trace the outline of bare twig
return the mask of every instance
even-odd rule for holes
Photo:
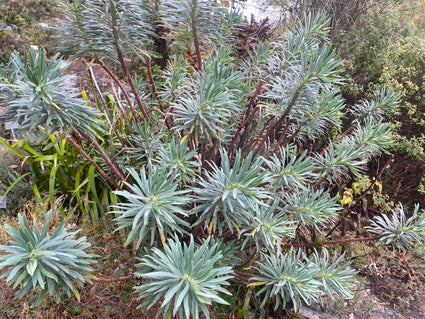
[[[256,99],[260,93],[264,83],[263,81],[260,81],[258,85],[256,90],[252,96],[248,104],[247,105],[247,113],[248,111],[247,117],[243,123],[239,126],[232,140],[229,150],[228,154],[232,154],[235,142],[241,130],[251,121],[258,109],[257,106],[251,113],[250,111]]]
[[[106,174],[98,164],[78,145],[71,137],[67,137],[67,139],[76,150],[91,163],[102,176],[103,177],[112,185],[117,189],[122,189],[120,188],[116,181]]]
[[[124,276],[109,278],[102,278],[97,277],[92,281],[108,283],[113,282],[122,281],[126,281],[131,279],[135,276],[131,275],[128,275]]]
[[[96,150],[97,150],[104,161],[110,168],[116,177],[121,181],[125,181],[125,178],[119,167],[111,161],[111,160],[107,155],[103,149],[96,140],[84,132],[80,130],[79,133],[89,142],[93,145]]]
[[[336,240],[327,241],[319,242],[310,242],[298,244],[289,244],[282,246],[286,248],[295,247],[306,247],[321,246],[328,245],[346,243],[355,242],[372,241],[376,241],[383,237],[379,235],[377,236],[368,237],[352,238],[347,238]]]
[[[173,124],[167,116],[165,111],[158,91],[153,77],[152,71],[151,58],[147,56],[146,61],[146,62],[148,74],[149,79],[151,83],[152,87],[153,90],[158,102],[158,104],[163,115],[165,120],[165,124],[166,124],[168,129],[171,130],[173,126]]]
[[[122,92],[124,96],[131,111],[133,117],[136,122],[137,122],[138,118],[136,113],[135,112],[132,101],[131,100],[126,89],[124,87],[121,82],[115,74],[102,62],[100,62],[102,66],[102,67],[115,82],[118,85]]]

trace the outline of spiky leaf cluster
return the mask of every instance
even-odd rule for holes
[[[359,151],[359,157],[368,160],[379,155],[387,150],[394,142],[394,138],[391,134],[392,130],[392,125],[389,123],[385,123],[381,122],[375,123],[370,120],[364,125],[360,125],[360,123],[356,123],[356,130],[350,135],[343,138],[339,146],[343,148],[348,148]]]
[[[289,126],[288,136],[300,133],[305,134],[314,133],[309,135],[309,138],[314,138],[323,134],[332,124],[336,123],[342,114],[343,104],[340,98],[333,90],[334,85],[341,81],[339,74],[338,67],[341,63],[336,54],[329,46],[320,44],[316,37],[323,38],[327,31],[326,21],[321,15],[307,17],[309,22],[305,25],[300,23],[297,30],[284,35],[281,39],[281,43],[276,45],[275,52],[268,61],[269,79],[266,93],[263,95],[269,100],[268,109],[271,114],[280,116],[284,115]]]
[[[237,152],[233,165],[231,166],[227,153],[221,151],[221,168],[212,162],[212,172],[207,172],[205,178],[200,178],[199,183],[199,187],[194,189],[196,206],[192,211],[192,214],[200,214],[199,218],[197,223],[212,224],[212,229],[217,230],[221,233],[225,225],[231,229],[247,220],[251,219],[253,207],[263,204],[261,200],[266,198],[270,195],[264,188],[260,186],[266,179],[266,172],[262,167],[262,159],[258,158],[252,164],[252,153],[245,158],[242,158],[241,152]]]
[[[18,215],[20,227],[15,229],[7,224],[8,232],[13,238],[9,246],[0,245],[0,249],[7,253],[0,256],[0,269],[7,268],[0,278],[6,278],[8,285],[13,284],[14,289],[22,283],[21,288],[17,294],[18,299],[22,297],[27,293],[37,287],[42,289],[37,302],[42,301],[48,294],[55,295],[58,300],[63,291],[69,296],[73,293],[79,300],[77,286],[81,286],[86,282],[91,282],[85,276],[89,274],[94,270],[89,266],[94,262],[94,255],[85,252],[91,245],[87,243],[85,237],[74,239],[78,231],[70,232],[65,231],[65,222],[59,225],[51,236],[48,231],[52,210],[45,215],[41,233],[34,219],[34,229],[31,228],[25,215]]]
[[[173,59],[168,62],[167,67],[161,77],[164,81],[160,91],[161,98],[167,101],[173,102],[181,96],[183,96],[188,88],[189,82],[189,66],[187,62],[182,55],[175,55]]]
[[[66,12],[66,19],[59,24],[58,29],[63,31],[62,40],[62,50],[76,52],[75,56],[91,54],[95,53],[98,57],[107,58],[117,61],[117,49],[124,51],[135,51],[145,53],[146,48],[152,44],[152,38],[154,35],[152,31],[152,25],[150,21],[150,12],[143,1],[139,0],[132,1],[120,0],[86,0],[82,1],[73,1],[68,3],[64,8]]]
[[[165,134],[159,129],[159,124],[155,122],[151,123],[147,122],[143,122],[135,125],[134,128],[134,132],[131,137],[132,146],[128,148],[128,153],[129,157],[137,162],[145,163],[157,156],[162,144],[163,140]]]
[[[359,120],[377,122],[383,121],[387,117],[391,114],[397,114],[397,109],[400,103],[401,95],[397,93],[392,90],[385,89],[381,89],[381,91],[375,94],[374,99],[370,100],[364,100],[354,106],[351,111],[355,117]]]
[[[164,19],[164,23],[169,29],[169,37],[176,40],[177,45],[187,44],[188,41],[199,41],[199,44],[204,45],[211,40],[217,43],[222,41],[224,38],[223,22],[226,16],[226,10],[215,1],[211,0],[167,0],[163,2]]]
[[[356,273],[350,266],[351,262],[343,263],[344,259],[344,254],[340,255],[339,257],[335,254],[331,261],[327,248],[320,249],[323,254],[322,258],[317,251],[314,252],[313,257],[314,262],[319,269],[319,271],[315,279],[319,281],[322,292],[333,299],[338,295],[343,298],[349,299],[353,297],[351,284],[352,285],[354,281],[353,277]]]
[[[211,141],[213,137],[223,142],[226,135],[226,129],[232,121],[232,117],[238,111],[241,92],[240,91],[241,74],[235,70],[234,65],[228,60],[228,52],[223,51],[223,54],[218,54],[210,57],[206,62],[205,70],[202,74],[197,72],[193,76],[189,78],[189,84],[186,86],[187,92],[181,95],[175,102],[171,104],[175,118],[175,128],[185,133],[193,133],[197,136],[196,141],[197,143],[204,140]]]
[[[287,213],[292,215],[294,220],[299,223],[304,227],[310,226],[314,227],[318,230],[322,227],[334,217],[338,215],[338,213],[341,209],[341,206],[337,203],[338,197],[331,197],[330,194],[322,189],[316,191],[305,189],[301,192],[294,192],[290,194],[285,194],[284,199],[286,204],[285,209]]]
[[[191,182],[196,176],[199,163],[193,160],[192,160],[196,154],[195,150],[189,152],[187,146],[188,142],[186,138],[180,142],[176,142],[173,137],[170,143],[163,146],[159,152],[158,165],[167,169],[171,173],[175,173],[177,180],[181,183],[187,184]]]
[[[349,268],[350,263],[344,263],[344,255],[330,260],[328,251],[324,248],[322,258],[317,251],[314,252],[313,258],[309,258],[299,251],[295,254],[291,248],[287,253],[283,254],[279,252],[270,256],[265,256],[265,260],[257,263],[259,267],[255,267],[261,275],[251,278],[256,281],[250,285],[265,285],[262,289],[258,291],[258,295],[264,294],[263,306],[270,297],[275,297],[275,310],[281,302],[284,308],[291,301],[296,311],[300,307],[301,303],[311,304],[320,300],[322,292],[334,299],[334,295],[338,295],[344,298],[352,298],[352,293],[350,285],[353,282],[354,270]]]
[[[385,215],[375,217],[371,224],[370,231],[383,236],[379,239],[378,244],[391,245],[399,250],[407,250],[411,249],[416,245],[423,245],[425,242],[425,214],[418,214],[419,205],[416,205],[412,216],[407,219],[402,205],[400,204],[398,211],[399,215],[394,210],[391,219]]]
[[[14,94],[7,99],[8,106],[7,116],[20,124],[20,130],[37,130],[42,126],[48,135],[57,130],[69,135],[71,131],[81,130],[93,136],[98,136],[97,130],[102,128],[103,124],[99,119],[100,115],[97,110],[88,106],[86,100],[78,97],[79,93],[72,89],[67,81],[70,77],[63,75],[65,68],[57,54],[48,62],[45,51],[36,52],[31,49],[22,59],[17,52],[12,54],[10,64],[13,68],[16,79],[9,83],[0,84],[3,89],[7,89]]]
[[[246,236],[243,245],[244,247],[249,240],[254,240],[256,247],[259,252],[262,247],[266,247],[271,253],[275,250],[277,242],[281,240],[285,237],[293,237],[297,225],[289,217],[290,215],[283,209],[279,205],[279,201],[275,201],[273,205],[256,205],[253,210],[252,216],[247,225],[241,228],[241,233]]]
[[[307,156],[307,150],[300,154],[298,154],[298,147],[293,144],[279,148],[279,157],[274,153],[266,163],[270,172],[271,185],[276,189],[283,187],[291,189],[301,189],[305,187],[317,176],[314,173],[314,160],[310,157]]]
[[[270,298],[275,297],[275,310],[281,304],[284,309],[288,302],[292,302],[297,311],[302,301],[308,305],[318,300],[318,296],[320,292],[320,282],[315,279],[318,274],[318,269],[312,261],[308,259],[304,262],[300,251],[294,255],[292,248],[288,253],[282,254],[280,251],[276,254],[265,256],[264,262],[259,262],[256,268],[261,275],[254,277],[251,279],[259,282],[265,286],[256,293],[259,295],[264,293],[264,297],[262,305],[263,307]]]
[[[324,152],[324,154],[316,154],[316,164],[319,171],[319,176],[323,179],[327,179],[332,182],[342,180],[348,178],[350,173],[351,173],[359,177],[367,161],[366,158],[361,158],[362,150],[356,147],[356,141],[350,140],[352,144],[349,145],[352,147],[347,147],[347,144],[342,143],[335,148],[332,143]]]
[[[116,210],[112,212],[117,216],[118,229],[130,228],[131,230],[127,236],[126,246],[135,239],[138,239],[136,247],[139,247],[141,243],[150,232],[151,244],[155,238],[156,228],[162,237],[164,231],[183,233],[187,232],[183,229],[190,226],[182,217],[188,215],[182,207],[188,202],[189,198],[185,196],[189,191],[187,190],[177,190],[178,185],[176,181],[177,177],[176,173],[169,174],[167,167],[160,168],[149,162],[146,168],[146,172],[138,172],[132,168],[128,169],[134,183],[125,182],[131,191],[124,190],[120,191],[114,191],[116,195],[121,196],[124,200],[117,205],[113,206]]]
[[[228,304],[218,293],[230,294],[223,286],[229,285],[228,280],[233,277],[231,267],[218,267],[217,263],[222,256],[221,252],[216,250],[217,243],[209,247],[210,237],[200,246],[195,245],[192,235],[189,244],[181,243],[178,238],[169,240],[163,251],[153,247],[151,254],[147,255],[140,259],[139,270],[136,275],[145,280],[142,285],[136,287],[136,292],[140,294],[139,299],[143,300],[140,307],[151,307],[163,298],[158,314],[162,313],[164,318],[168,318],[172,314],[173,318],[178,314],[180,318],[199,318],[201,313],[210,318],[207,306],[214,302],[222,304]]]

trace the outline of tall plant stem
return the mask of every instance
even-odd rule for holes
[[[306,83],[306,80],[299,84],[301,85],[297,88],[297,89],[294,95],[288,105],[288,106],[285,111],[279,119],[264,135],[254,152],[253,157],[254,159],[260,150],[261,150],[262,146],[269,136],[278,129],[278,128],[284,121],[289,114],[293,107],[294,107],[297,100],[302,89]]]
[[[262,146],[270,135],[275,131],[277,130],[277,129],[283,122],[286,117],[286,115],[282,115],[277,122],[274,123],[264,135],[263,137],[258,144],[258,145],[255,150],[253,156],[253,158],[255,158],[257,154],[258,154],[262,147]]]
[[[139,94],[132,79],[131,75],[128,69],[127,65],[120,49],[117,46],[117,49],[118,59],[123,70],[126,76],[128,84],[129,84],[132,91],[135,97],[135,98],[140,110],[145,118],[145,119],[150,121],[150,117],[148,113],[146,108],[142,102]]]
[[[124,143],[120,135],[117,131],[115,127],[116,120],[112,120],[107,107],[107,104],[98,84],[93,71],[91,67],[90,66],[89,70],[91,81],[92,81],[94,85],[95,91],[101,100],[102,102],[102,109],[109,125],[110,127],[110,132],[109,136],[110,142],[110,155],[112,159],[114,155],[113,148],[113,136],[112,131],[113,131],[119,140],[122,145],[124,145]],[[112,161],[115,162],[114,158]]]
[[[242,129],[252,120],[256,113],[258,109],[259,108],[253,108],[255,109],[251,112],[250,110],[254,104],[254,103],[256,99],[260,93],[264,83],[263,81],[260,81],[255,92],[254,93],[251,97],[249,102],[247,105],[247,116],[245,120],[238,128],[232,140],[229,150],[228,154],[232,154],[235,142]]]
[[[194,26],[193,31],[193,38],[196,54],[197,56],[198,68],[201,73],[203,73],[203,65],[202,58],[199,41],[197,34],[196,26]]]
[[[170,130],[172,129],[173,125],[170,121],[170,120],[167,116],[165,111],[159,94],[153,77],[152,71],[151,58],[147,56],[146,62],[149,80],[150,80],[152,87],[153,90],[158,102],[158,104],[162,113],[164,117],[166,126]]]
[[[104,162],[109,166],[111,170],[114,174],[120,181],[124,181],[125,179],[122,172],[121,171],[118,166],[111,161],[103,149],[94,138],[93,138],[84,132],[83,131],[79,131],[79,132],[86,140],[92,144],[94,148],[98,151]]]
[[[137,122],[138,118],[136,113],[135,112],[132,101],[131,100],[126,89],[124,87],[121,82],[115,74],[102,62],[101,63],[102,67],[115,82],[119,87],[121,90],[124,96],[131,111],[133,117],[136,122]],[[124,113],[123,116],[125,116]]]
[[[273,150],[273,153],[277,153],[279,149],[279,147],[285,138],[287,130],[291,122],[289,119],[286,124],[284,129],[280,137]],[[289,142],[285,142],[284,146],[286,146],[288,143]]]
[[[340,141],[340,140],[354,129],[355,125],[352,125],[347,129],[335,139],[332,143],[332,145],[334,145]],[[320,156],[323,156],[326,151],[330,148],[330,145],[329,145],[321,151]]]
[[[110,278],[102,277],[97,277],[94,279],[93,280],[97,282],[110,283],[121,281],[127,281],[133,278],[135,276],[133,275],[128,275],[124,276]]]
[[[292,135],[286,140],[285,139],[285,143],[283,144],[285,148],[289,143],[293,142],[292,141],[301,130],[302,126],[300,125]]]
[[[106,174],[98,164],[81,148],[81,146],[76,143],[71,137],[67,137],[67,139],[76,150],[85,158],[91,163],[100,174],[103,177],[113,186],[117,189],[121,189],[121,188],[117,183],[116,181]]]
[[[139,94],[132,79],[131,75],[129,71],[122,52],[120,46],[120,40],[118,30],[119,23],[118,20],[118,14],[115,5],[112,0],[110,0],[111,14],[113,39],[114,46],[117,54],[118,60],[123,71],[126,77],[128,83],[135,97],[137,103],[142,113],[146,120],[150,120],[150,118],[146,108],[142,102]]]
[[[216,150],[218,142],[218,140],[219,139],[215,138],[213,140],[213,145],[212,145],[210,153],[207,160],[208,162],[212,161],[215,154],[216,154]]]
[[[196,15],[197,15],[196,11],[197,1],[193,2],[193,6],[191,8],[191,22],[193,41],[197,58],[198,65],[198,69],[202,74],[203,72],[203,65],[202,58],[199,41],[198,30]]]
[[[128,119],[126,110],[125,109],[120,100],[119,94],[118,93],[114,85],[111,85],[111,87],[119,109],[122,115],[123,120],[128,129],[131,135],[132,134],[134,133],[134,131]],[[137,119],[135,119],[135,120],[137,124]]]

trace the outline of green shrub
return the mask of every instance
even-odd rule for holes
[[[2,274],[1,278],[6,278],[7,283],[15,288],[22,284],[16,296],[20,298],[33,289],[38,287],[42,289],[35,304],[39,303],[48,295],[56,295],[56,300],[60,301],[60,295],[64,292],[69,296],[73,293],[78,300],[79,294],[77,288],[73,285],[82,286],[86,281],[92,282],[84,276],[93,270],[89,265],[94,262],[94,256],[83,251],[91,246],[85,241],[85,237],[74,239],[78,231],[66,233],[64,221],[50,236],[48,231],[52,210],[45,215],[41,233],[35,220],[33,231],[30,226],[25,215],[18,217],[20,226],[19,230],[7,225],[8,232],[13,239],[9,246],[0,245],[0,249],[8,253],[0,256],[0,269],[7,268],[6,272]]]
[[[180,243],[179,239],[169,240],[163,251],[153,247],[152,252],[140,259],[141,270],[136,272],[136,276],[145,279],[144,283],[136,288],[136,292],[141,294],[139,299],[145,299],[140,306],[148,306],[148,309],[155,304],[163,297],[162,303],[158,313],[163,313],[163,318],[167,318],[172,314],[174,318],[178,312],[182,318],[184,313],[185,318],[199,318],[201,310],[206,317],[210,318],[207,306],[214,302],[224,304],[228,303],[220,297],[218,293],[230,294],[223,286],[229,285],[228,280],[233,277],[231,267],[218,267],[217,264],[223,255],[215,249],[217,244],[210,245],[210,237],[200,246],[196,246],[191,236],[189,245]]]
[[[309,257],[290,247],[304,237],[303,246],[321,245],[315,240],[343,215],[336,190],[355,176],[361,176],[368,161],[386,151],[393,142],[391,127],[385,120],[387,111],[397,108],[400,96],[391,90],[382,90],[369,101],[362,101],[352,106],[345,104],[339,91],[343,79],[340,73],[341,60],[328,42],[329,22],[324,16],[309,14],[291,31],[265,45],[258,45],[244,61],[235,57],[227,28],[209,28],[220,21],[232,21],[237,14],[221,9],[215,1],[164,1],[89,0],[70,3],[63,25],[65,47],[93,59],[114,81],[113,93],[103,94],[98,88],[95,74],[89,80],[96,97],[91,101],[70,93],[55,59],[47,63],[44,52],[27,54],[22,62],[15,53],[12,57],[16,78],[11,77],[1,86],[13,92],[5,97],[11,105],[8,113],[30,127],[36,123],[40,140],[50,133],[49,142],[36,152],[29,141],[22,147],[32,154],[31,161],[49,164],[49,194],[52,202],[55,194],[57,174],[69,153],[85,167],[74,180],[67,168],[62,179],[71,191],[61,193],[68,198],[79,197],[83,189],[93,193],[83,201],[111,207],[126,245],[146,249],[138,275],[146,281],[137,288],[142,300],[141,307],[151,307],[161,301],[159,312],[165,316],[196,317],[201,310],[207,317],[211,303],[225,303],[220,294],[229,292],[221,286],[229,284],[260,286],[266,303],[277,300],[276,307],[283,309],[287,302],[303,301],[309,304],[318,301],[323,291],[348,298],[352,295],[348,284],[354,274],[341,257],[335,256],[331,262],[327,250]],[[157,56],[155,41],[166,40],[173,55],[165,69],[153,68],[152,63]],[[127,58],[136,55],[142,60],[148,78],[130,72]],[[179,7],[171,18],[166,7]],[[342,133],[342,123],[348,120],[352,124]],[[178,21],[182,22],[176,30],[169,28]],[[158,25],[164,26],[162,32],[154,33]],[[82,215],[87,213],[84,205],[79,205]],[[55,152],[48,156],[44,152],[51,149]],[[38,164],[31,167],[36,170],[43,165]],[[208,17],[213,23],[205,24]]]

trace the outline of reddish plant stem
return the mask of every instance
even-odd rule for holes
[[[193,38],[196,54],[197,56],[198,68],[201,73],[203,73],[203,65],[202,58],[199,41],[197,33],[197,29],[196,25],[194,25],[192,26],[193,30]]]
[[[100,62],[102,66],[102,67],[108,74],[116,83],[120,88],[124,96],[131,111],[133,117],[136,122],[137,122],[137,118],[138,119],[136,114],[131,100],[126,90],[116,75],[102,62]],[[124,113],[123,116],[125,116]]]
[[[284,129],[276,145],[273,150],[273,153],[277,153],[278,150],[285,137],[287,130],[291,122],[289,119],[286,124]],[[287,144],[286,142],[284,146],[288,145]]]
[[[262,136],[266,130],[269,124],[273,121],[274,117],[270,117],[266,122],[263,127],[259,135],[260,136]],[[260,121],[260,118],[259,119]]]
[[[232,140],[229,150],[229,154],[232,154],[235,142],[240,132],[252,119],[255,115],[258,109],[257,106],[251,113],[250,111],[256,99],[260,93],[264,83],[263,81],[260,81],[255,92],[254,93],[251,97],[249,102],[247,105],[247,113],[248,111],[247,117],[243,123],[239,126]]]
[[[301,91],[305,84],[305,81],[300,84],[300,85],[289,103],[285,111],[280,118],[267,132],[263,137],[257,147],[254,153],[253,157],[255,158],[255,157],[258,153],[262,147],[262,146],[269,136],[278,129],[278,128],[283,122],[289,114],[294,106],[295,106],[296,102],[297,101]]]
[[[158,102],[158,104],[163,115],[165,119],[165,125],[166,123],[168,129],[171,130],[173,126],[169,119],[166,115],[165,111],[163,107],[162,101],[161,99],[154,80],[152,72],[151,58],[149,57],[147,57],[146,62],[149,80],[150,80],[152,87],[153,90]]]
[[[91,67],[89,69],[90,76],[94,86],[95,90],[99,96],[102,102],[102,109],[110,127],[109,138],[110,154],[111,160],[114,165],[116,165],[113,148],[113,136],[112,132],[114,132],[117,137],[122,145],[124,145],[124,143],[121,138],[120,134],[116,131],[115,126],[115,121],[112,121],[111,117],[108,110],[106,101],[102,94],[102,93],[96,79],[93,71]]]
[[[264,81],[260,80],[257,87],[255,91],[251,97],[249,102],[247,106],[248,116],[250,113],[251,109],[254,105],[255,101],[260,93],[265,83]]]
[[[117,165],[114,165],[105,152],[95,139],[94,139],[90,136],[84,132],[80,130],[79,132],[86,140],[90,142],[99,153],[102,158],[104,161],[110,168],[116,177],[121,181],[125,181],[125,178]]]
[[[119,15],[117,11],[116,7],[112,0],[109,1],[110,4],[112,28],[113,41],[119,63],[127,79],[127,81],[135,97],[137,103],[142,113],[146,120],[147,120],[152,124],[148,113],[146,108],[142,102],[139,94],[135,86],[121,50],[119,31],[118,32],[120,23],[119,20]]]
[[[280,118],[275,124],[271,126],[267,132],[266,132],[261,140],[258,145],[254,152],[253,157],[254,159],[256,156],[262,147],[262,146],[270,135],[282,124],[286,116],[287,115],[284,115],[280,117]]]
[[[85,158],[91,163],[100,174],[103,177],[113,186],[117,189],[121,189],[121,188],[117,183],[116,181],[106,174],[98,164],[81,148],[81,146],[76,143],[71,137],[67,137],[67,139],[76,150]]]
[[[319,185],[320,187],[320,184],[324,181],[325,181],[328,176],[328,174],[325,175],[318,181],[313,185],[313,189],[316,189]]]
[[[116,48],[118,59],[123,70],[125,75],[126,75],[127,81],[135,97],[137,103],[145,119],[150,121],[150,117],[148,113],[146,108],[142,102],[139,94],[132,79],[131,75],[129,71],[126,63],[122,53],[118,46]]]
[[[213,158],[217,147],[218,141],[218,139],[216,138],[214,138],[212,147],[209,155],[207,161],[210,162]]]
[[[133,135],[134,131],[128,119],[126,111],[121,102],[117,91],[114,85],[111,85],[111,87],[119,109],[122,115],[123,120],[128,129],[131,135],[132,133]],[[137,118],[133,119],[135,120],[137,124]],[[133,109],[132,111],[134,111]],[[124,146],[124,143],[123,144]]]
[[[300,131],[302,127],[303,126],[299,126],[295,132],[285,141],[284,146],[285,147],[291,142]]]
[[[352,131],[354,127],[354,125],[351,125],[350,127],[335,139],[332,143],[332,145],[334,145],[339,142],[342,138]],[[324,156],[323,155],[330,147],[330,145],[329,145],[321,151],[320,156]]]
[[[161,111],[165,113],[162,106],[162,102],[159,94],[157,88],[156,84],[153,77],[152,70],[152,66],[151,59],[152,58],[148,57],[146,59],[147,70],[148,72],[148,76],[152,86],[152,88],[158,101]]]

